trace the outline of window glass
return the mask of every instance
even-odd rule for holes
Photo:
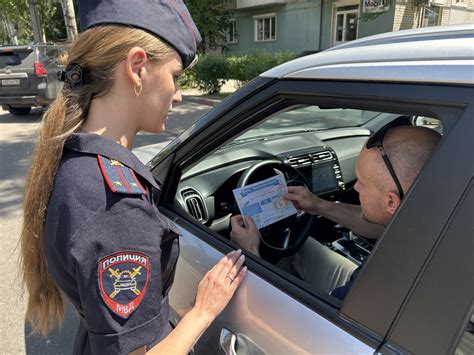
[[[343,43],[347,41],[351,41],[357,38],[357,34],[359,13],[359,5],[353,5],[351,6],[339,6],[335,8],[334,34],[334,40],[335,44]]]
[[[263,20],[264,22],[264,39],[269,39],[270,37],[270,19],[268,18]]]
[[[339,14],[338,13],[336,23],[337,21],[336,28],[337,33],[336,36],[336,42],[342,42],[343,40],[343,30],[344,14]]]
[[[298,132],[326,130],[335,128],[348,127],[357,127],[383,114],[379,112],[361,110],[334,108],[326,108],[315,106],[300,105],[284,110],[270,117],[259,125],[243,134],[239,139],[255,138],[281,134],[290,134]]]
[[[228,27],[227,40],[228,43],[236,43],[237,41],[237,26],[236,20],[231,20],[229,23]]]
[[[292,207],[281,198],[284,187],[305,184],[312,194],[332,205],[342,203],[359,206],[359,195],[354,186],[360,175],[356,173],[356,165],[360,151],[371,134],[395,119],[401,119],[407,124],[440,127],[439,121],[424,116],[406,115],[349,108],[329,107],[310,105],[294,105],[269,116],[254,126],[243,132],[185,171],[180,181],[176,199],[195,221],[208,227],[223,238],[233,240],[235,246],[246,249],[272,264],[276,270],[287,274],[303,287],[337,305],[339,300],[343,300],[356,276],[359,268],[369,256],[382,229],[365,233],[347,228],[328,216],[316,218],[293,210],[289,215],[284,214]],[[231,231],[231,217],[242,213],[251,217],[260,228],[258,233],[244,240],[235,239]],[[287,182],[280,185],[273,179],[282,174]],[[233,190],[255,183],[260,185],[243,190]],[[386,153],[389,158],[391,151],[387,149]],[[257,244],[246,243],[250,240]]]
[[[271,39],[275,39],[276,37],[276,23],[275,25],[276,19],[274,18],[275,17],[271,18],[271,24],[270,22],[271,28],[270,35]]]
[[[345,41],[351,41],[355,39],[356,39],[357,31],[357,20],[358,14],[356,13],[348,13],[346,17],[346,25],[345,23],[346,30],[345,37]]]
[[[422,27],[426,27],[437,26],[440,24],[440,17],[442,9],[441,7],[435,6],[431,6],[427,7],[423,7],[423,14]]]
[[[255,19],[256,33],[256,41],[261,41],[276,40],[276,16],[271,16],[267,17],[259,18]]]
[[[263,21],[261,20],[257,20],[257,28],[258,36],[258,40],[263,40]]]
[[[470,355],[474,353],[474,313],[472,313],[470,318],[467,323],[464,331],[460,341],[456,349],[454,354],[457,355]]]
[[[31,52],[26,51],[23,51],[19,52],[0,52],[0,68],[4,68],[7,66],[17,66],[21,64],[22,62]]]

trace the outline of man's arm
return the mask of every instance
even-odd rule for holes
[[[362,218],[361,210],[360,206],[343,203],[336,203],[322,199],[313,194],[307,189],[301,186],[288,187],[288,192],[285,196],[286,199],[293,202],[297,208],[313,215],[319,215],[329,219],[351,230],[355,233],[368,238],[377,239],[383,234],[384,227],[380,225],[371,223]]]

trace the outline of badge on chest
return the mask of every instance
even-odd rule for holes
[[[148,256],[144,254],[130,251],[123,251],[105,257],[99,260],[98,271],[100,293],[108,308],[116,314],[123,318],[127,318],[137,309],[145,294],[150,276],[150,260]]]

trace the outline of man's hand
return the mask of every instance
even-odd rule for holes
[[[321,214],[320,213],[322,205],[325,201],[321,199],[316,196],[310,191],[306,187],[300,186],[288,186],[288,193],[283,197],[286,199],[293,202],[296,208],[310,214],[315,215]]]
[[[230,234],[231,240],[235,241],[241,248],[245,249],[258,256],[260,256],[259,251],[260,239],[260,235],[258,230],[252,218],[247,216],[243,217],[241,215],[237,215],[231,218],[231,225],[232,229]],[[247,227],[244,227],[246,223]]]

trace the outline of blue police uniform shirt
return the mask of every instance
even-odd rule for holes
[[[138,160],[130,150],[101,136],[87,133],[75,133],[67,140],[51,193],[45,225],[45,251],[49,270],[58,286],[77,310],[81,318],[74,346],[74,354],[126,354],[143,346],[151,347],[170,333],[168,293],[173,281],[179,250],[177,228],[160,213],[153,202],[152,191],[158,191],[158,186],[149,169]]]

